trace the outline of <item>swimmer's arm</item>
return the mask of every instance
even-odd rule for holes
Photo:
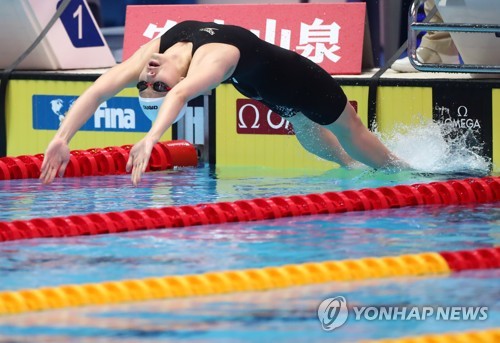
[[[114,66],[96,80],[74,103],[62,123],[54,138],[63,140],[67,145],[74,135],[87,121],[93,114],[101,103],[114,96],[124,88],[134,85],[137,81],[141,71],[148,58],[157,48],[153,41],[143,46],[127,60],[119,64]]]
[[[215,56],[206,60],[206,62],[195,65],[191,64],[186,77],[176,85],[172,89],[167,95],[159,111],[157,118],[152,127],[145,137],[147,139],[151,139],[153,143],[157,143],[166,130],[170,127],[185,104],[190,100],[202,95],[207,94],[230,76],[236,67],[239,57],[239,52],[233,53],[225,51],[223,56]]]

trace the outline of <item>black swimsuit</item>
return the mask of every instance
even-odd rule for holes
[[[185,21],[176,25],[162,35],[160,45],[160,53],[164,52],[177,42],[193,42],[192,55],[202,45],[210,43],[221,43],[233,45],[240,50],[240,58],[237,66],[229,80],[239,92],[246,96],[260,101],[282,117],[290,117],[300,112],[313,121],[322,125],[327,125],[333,123],[343,111],[347,102],[347,98],[339,85],[326,71],[310,60],[296,53],[264,41],[248,30],[238,26],[226,25],[194,21]]]

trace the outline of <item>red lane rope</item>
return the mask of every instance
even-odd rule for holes
[[[493,269],[500,268],[500,247],[496,247],[492,248],[486,248],[471,250],[452,251],[438,252],[445,260],[452,271],[457,271],[480,269]]]
[[[65,172],[64,177],[97,176],[124,174],[126,173],[125,168],[132,145],[125,145],[120,147],[95,148],[86,150],[74,150],[70,152],[70,161]],[[159,142],[154,146],[148,166],[146,171],[157,171],[171,169],[175,166],[197,166],[198,162],[197,152],[194,146],[189,142],[182,140],[175,141]],[[37,178],[40,176],[40,170],[44,155],[38,154],[33,156],[27,155],[15,157],[6,157],[0,158],[0,180],[16,179]]]
[[[0,241],[16,240],[43,237],[58,237],[102,234],[164,228],[182,227],[230,222],[245,222],[295,216],[381,209],[423,205],[446,205],[495,202],[500,200],[500,177],[487,177],[418,184],[324,193],[283,197],[278,196],[267,198],[193,205],[175,206],[137,210],[129,210],[121,212],[97,213],[25,220],[18,220],[10,222],[0,222]]]

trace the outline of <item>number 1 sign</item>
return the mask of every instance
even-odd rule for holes
[[[95,24],[91,13],[83,0],[72,0],[61,16],[60,19],[74,47],[78,48],[91,47],[97,47],[105,45],[103,38],[100,34],[98,28]],[[57,9],[61,5],[62,0],[57,3]]]
[[[85,0],[72,0],[61,16],[55,23],[47,35],[37,47],[20,65],[19,69],[75,69],[109,67],[115,65],[115,60]],[[18,0],[14,1],[0,1],[0,41],[10,48],[0,53],[0,68],[6,68],[23,53],[37,37],[53,16],[62,2],[61,0]]]

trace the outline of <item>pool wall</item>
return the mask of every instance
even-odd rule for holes
[[[59,126],[58,112],[64,116],[71,104],[100,74],[85,74],[81,74],[59,75],[58,74],[32,73],[21,79],[14,79],[9,82],[7,98],[7,156],[15,156],[42,153],[45,148]],[[86,130],[82,130],[76,134],[71,143],[71,149],[86,149],[96,147],[118,146],[132,143],[138,141],[151,126],[150,122],[140,113],[135,89],[127,88],[108,101],[108,109],[101,108],[101,115],[98,119],[90,118]],[[172,130],[168,130],[160,140],[165,141],[172,139]],[[110,108],[115,101],[122,108],[116,109]]]
[[[421,118],[450,123],[462,133],[471,129],[478,132],[477,136],[484,144],[482,154],[492,159],[494,172],[500,170],[500,79],[479,79],[463,78],[458,74],[440,74],[436,77],[422,74],[418,79],[391,75],[380,80],[377,92],[376,116],[369,109],[369,95],[370,75],[336,77],[366,125],[374,120],[382,133],[392,131],[395,126],[403,124],[410,125]],[[221,166],[266,167],[325,170],[332,168],[332,163],[324,161],[306,152],[294,137],[291,128],[275,114],[271,115],[266,107],[241,95],[230,84],[221,84],[208,98],[204,121],[205,156],[208,162]],[[66,111],[71,102],[89,86],[103,71],[87,72],[16,72],[10,82],[7,97],[7,155],[12,156],[41,153],[58,128],[57,108],[51,107],[51,101],[62,99],[61,111]],[[71,149],[85,149],[134,143],[142,138],[151,125],[142,114],[135,98],[136,90],[129,87],[108,101],[108,109],[103,108],[99,119],[91,118],[88,128],[79,132],[71,142]],[[185,138],[174,129],[166,132],[162,140]],[[129,115],[133,112],[134,116],[133,125]]]
[[[357,107],[360,116],[365,125],[375,120],[379,131],[383,133],[391,132],[399,125],[410,125],[426,119],[449,124],[462,134],[469,130],[474,130],[479,141],[484,142],[483,155],[493,160],[495,172],[499,170],[500,152],[500,82],[491,80],[451,79],[435,79],[431,77],[423,79],[381,79],[377,95],[376,116],[368,112],[370,77],[343,77],[338,79],[351,102]],[[242,103],[243,96],[230,85],[222,85],[217,89],[216,100],[217,119],[216,124],[216,161],[218,165],[254,166],[258,165],[282,168],[300,168],[306,166],[317,169],[331,169],[332,163],[319,159],[303,150],[290,132],[285,134],[278,118],[268,117],[267,109],[257,108],[251,103]],[[255,134],[240,134],[242,125],[248,132],[253,126]],[[265,133],[263,127],[272,127]]]

